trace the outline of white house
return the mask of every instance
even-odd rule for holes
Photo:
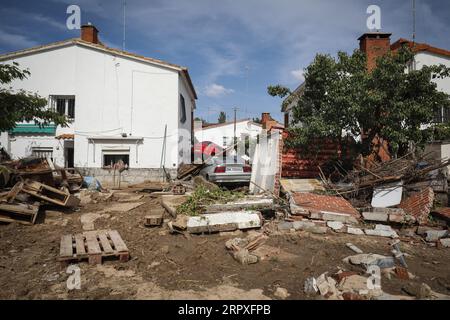
[[[195,137],[198,142],[208,141],[216,144],[224,148],[228,147],[233,145],[234,135],[234,122],[225,122],[227,123],[209,125],[205,127],[196,129],[195,132]],[[250,120],[246,119],[247,120],[240,120],[236,121],[236,137],[243,140],[247,137],[251,139],[256,139],[259,134],[260,134],[263,126]]]
[[[104,183],[112,180],[111,165],[122,159],[130,168],[122,175],[123,182],[134,182],[161,179],[163,166],[173,174],[181,163],[190,163],[193,127],[193,114],[197,96],[189,75],[187,68],[107,47],[99,41],[97,29],[91,25],[84,25],[81,31],[81,38],[71,39],[12,53],[0,55],[0,63],[18,62],[20,68],[29,70],[32,74],[26,80],[12,82],[12,88],[30,91],[48,99],[49,105],[74,120],[68,128],[51,126],[42,128],[29,123],[20,123],[10,133],[2,133],[0,143],[15,159],[31,155],[52,157],[56,165],[79,168],[85,175],[94,175]]]

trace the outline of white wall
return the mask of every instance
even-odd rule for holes
[[[416,69],[419,70],[425,65],[429,66],[442,64],[450,68],[450,57],[446,57],[427,52],[422,52],[415,55],[416,65]],[[450,78],[446,78],[442,79],[434,79],[433,81],[437,83],[437,89],[446,93],[450,95]]]
[[[178,141],[179,127],[179,92],[184,90],[188,120],[185,125],[190,127],[190,109],[192,102],[184,84],[180,85],[178,71],[137,61],[77,45],[20,57],[14,60],[19,63],[21,68],[28,68],[31,73],[29,79],[12,83],[13,88],[29,90],[47,98],[51,95],[75,95],[75,122],[70,128],[57,128],[56,136],[63,133],[75,133],[75,167],[101,168],[102,164],[102,148],[113,146],[130,149],[130,168],[159,168],[160,164],[165,124],[168,128],[166,168],[176,168],[183,159],[191,155],[187,152],[179,159]],[[32,142],[43,141],[33,139],[28,144],[20,139],[13,148],[13,155],[24,154],[20,150],[27,150]],[[95,155],[94,144],[87,138],[99,136],[116,137],[121,141],[113,140],[95,142]],[[139,144],[134,141],[120,139],[122,132],[132,137],[143,137]],[[49,146],[58,143],[52,140],[45,141]]]
[[[224,147],[232,145],[234,134],[234,124],[230,123],[225,125],[216,127],[208,128],[203,128],[202,131],[196,131],[195,134],[196,139],[200,142],[205,141],[210,141],[222,147]],[[262,127],[259,125],[257,125],[250,121],[242,121],[237,123],[236,128],[236,135],[239,139],[242,134],[255,138],[261,133]],[[223,145],[223,137],[228,137],[228,141],[227,145]]]

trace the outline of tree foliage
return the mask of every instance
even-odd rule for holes
[[[376,68],[368,73],[365,54],[357,49],[352,55],[340,51],[336,58],[329,55],[318,54],[313,62],[305,71],[305,85],[300,95],[291,95],[283,103],[288,104],[297,101],[293,110],[294,116],[293,123],[300,124],[291,129],[291,138],[288,143],[292,146],[305,145],[318,138],[329,138],[339,142],[345,132],[358,140],[361,153],[368,154],[371,148],[370,144],[375,136],[388,140],[393,153],[404,152],[410,142],[415,142],[419,147],[432,138],[433,130],[423,130],[425,126],[432,124],[435,110],[440,107],[450,107],[449,96],[437,89],[436,83],[430,80],[450,76],[450,69],[442,65],[425,66],[420,70],[413,70],[406,72],[414,56],[407,47],[401,49],[396,53],[390,53],[378,59]],[[286,97],[291,91],[280,86],[273,86],[268,89],[269,94],[273,96]]]
[[[226,122],[226,113],[222,111],[221,111],[218,118],[218,123],[220,123],[221,124]]]
[[[53,110],[47,108],[47,100],[37,95],[21,90],[14,91],[6,86],[15,80],[25,80],[31,73],[27,70],[21,70],[16,62],[12,64],[0,64],[0,132],[7,131],[13,129],[17,122],[27,121],[32,121],[42,126],[52,123],[59,125],[66,126],[68,122],[67,118]]]

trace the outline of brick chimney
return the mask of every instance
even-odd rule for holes
[[[270,113],[262,113],[261,121],[263,129],[270,130],[273,128],[271,127],[276,127],[278,124],[278,122],[271,117]]]
[[[81,28],[81,40],[95,44],[97,44],[99,43],[98,34],[99,32],[97,28],[90,23],[86,24],[88,25],[83,25]]]
[[[380,57],[390,52],[390,39],[391,33],[383,33],[375,32],[373,33],[366,33],[359,38],[360,44],[360,50],[366,54],[367,58],[367,67],[369,72],[375,68],[376,64],[376,60]]]

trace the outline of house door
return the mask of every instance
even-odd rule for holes
[[[66,151],[66,167],[69,168],[74,168],[74,148],[67,148]]]

